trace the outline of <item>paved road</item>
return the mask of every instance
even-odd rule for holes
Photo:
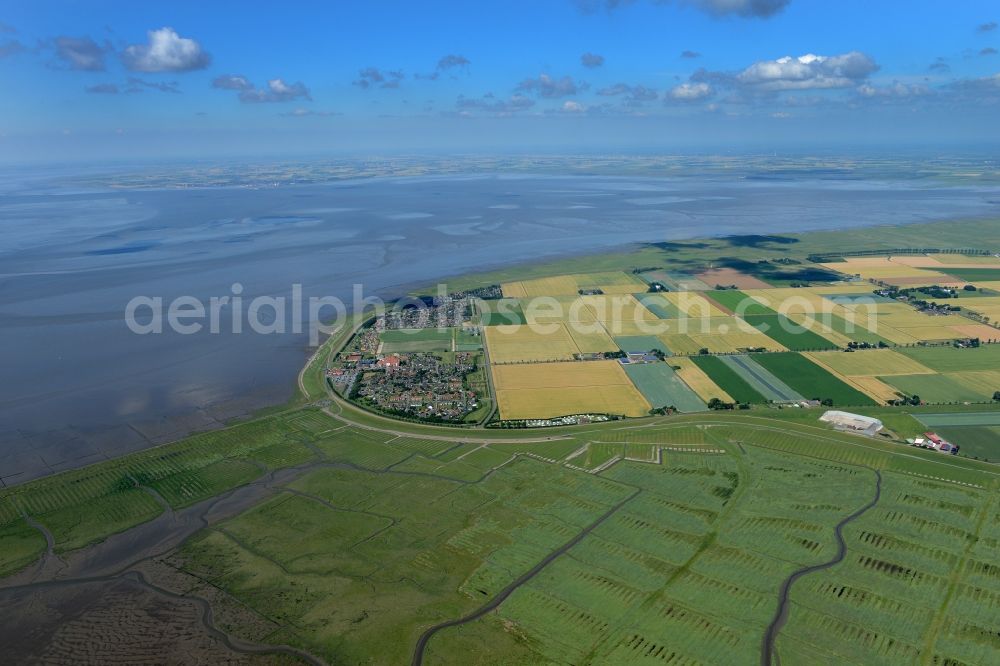
[[[815,572],[827,569],[841,562],[846,556],[847,547],[842,533],[845,526],[859,517],[877,504],[880,498],[882,477],[878,471],[873,469],[876,476],[876,485],[874,498],[867,504],[840,521],[835,528],[835,535],[838,545],[838,552],[832,559],[824,563],[808,566],[793,572],[785,581],[779,591],[779,601],[776,613],[764,636],[761,652],[761,666],[771,666],[774,662],[774,644],[779,633],[788,619],[789,609],[789,596],[791,587],[798,579]]]

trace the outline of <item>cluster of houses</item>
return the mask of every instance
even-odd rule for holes
[[[387,312],[378,318],[372,330],[376,333],[386,330],[460,327],[465,322],[470,320],[472,312],[472,297],[468,296],[450,296],[419,299]]]
[[[455,363],[447,363],[432,354],[415,353],[406,355],[390,354],[370,361],[362,371],[351,391],[352,397],[385,412],[403,414],[424,419],[459,421],[479,407],[479,396],[465,385],[465,377],[476,369],[473,353],[456,353]]]
[[[932,432],[926,432],[923,436],[906,440],[910,444],[922,448],[932,449],[940,452],[954,455],[958,453],[959,447],[944,439]]]

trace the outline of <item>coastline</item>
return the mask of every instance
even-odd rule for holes
[[[722,257],[754,259],[764,254],[783,254],[788,248],[802,253],[808,246],[828,251],[833,247],[870,242],[876,236],[878,245],[898,247],[940,235],[940,230],[966,225],[977,226],[988,218],[982,216],[975,218],[953,218],[928,222],[921,220],[907,222],[843,228],[829,226],[792,234],[777,232],[772,235],[738,235],[724,231],[716,235],[701,235],[690,229],[671,229],[670,239],[665,241],[633,241],[586,250],[553,251],[535,258],[489,261],[469,270],[446,272],[436,281],[419,279],[382,286],[377,294],[392,301],[410,294],[425,294],[433,291],[436,283],[447,284],[450,292],[504,280],[598,270],[629,270],[638,266],[658,265],[664,262],[710,262]],[[282,400],[261,400],[262,404],[243,410],[237,410],[222,419],[212,418],[209,427],[204,427],[207,418],[190,428],[175,428],[168,435],[146,440],[142,445],[122,448],[113,457],[171,442],[194,434],[215,431],[289,409],[298,404],[299,397],[296,383],[303,367],[316,351],[303,343],[294,355],[294,367],[289,359],[287,383],[255,386],[267,394],[281,393],[288,396]],[[15,485],[79,467],[109,457],[103,454],[82,455],[78,460],[64,460],[46,473],[21,478],[12,485],[10,477],[1,481],[4,486]],[[253,401],[253,393],[232,394],[222,405]],[[963,238],[978,238],[980,242],[990,242],[980,233],[954,234]],[[793,243],[773,245],[775,238],[794,239]],[[1000,247],[1000,237],[995,237],[995,246]],[[207,408],[212,409],[217,403],[210,403]]]

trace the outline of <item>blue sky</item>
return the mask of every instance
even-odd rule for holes
[[[211,157],[215,155],[417,151],[548,151],[780,149],[815,146],[993,145],[1000,136],[1000,6],[995,1],[803,0],[564,0],[448,2],[100,2],[32,1],[0,8],[0,159]]]

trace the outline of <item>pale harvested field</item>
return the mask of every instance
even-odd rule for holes
[[[963,337],[978,338],[983,341],[1000,340],[1000,329],[982,324],[971,323],[966,325],[954,326],[951,328]]]
[[[850,283],[840,283],[831,285],[815,286],[808,287],[806,290],[810,292],[822,295],[853,294],[867,292],[872,290],[872,285],[866,282],[852,282]]]
[[[706,403],[713,398],[717,398],[725,402],[736,402],[733,398],[710,379],[711,378],[688,358],[678,357],[668,359],[669,364],[674,367],[678,377],[686,384]]]
[[[524,325],[516,327],[498,326],[484,326],[485,338],[491,361],[495,363],[571,360],[579,350],[563,323],[554,323],[539,327],[531,327]]]
[[[708,299],[698,293],[690,292],[669,292],[663,295],[671,303],[682,313],[688,317],[715,317],[726,316],[730,314],[722,310]]]
[[[749,348],[764,348],[770,351],[786,351],[787,348],[755,328],[753,333],[735,330],[724,333],[696,334],[689,334],[689,336],[699,348],[706,347],[713,353],[730,353]]]
[[[917,277],[902,277],[882,278],[882,281],[890,285],[900,287],[915,287],[937,285],[947,287],[959,288],[965,286],[966,282],[947,275],[929,271],[925,271],[925,276]]]
[[[575,281],[579,289],[586,289],[599,288],[603,290],[613,287],[635,287],[644,292],[648,287],[647,283],[637,276],[621,271],[606,272],[587,274],[575,274],[571,276]],[[635,289],[632,291],[625,293],[634,293]]]
[[[977,256],[954,254],[937,254],[933,255],[907,256],[894,256],[892,260],[894,262],[911,266],[938,269],[952,267],[968,267],[972,266],[984,268],[1000,268],[1000,260],[992,256]]]
[[[501,419],[542,418],[581,413],[602,413],[644,416],[652,408],[630,381],[618,361],[590,361],[586,362],[552,363],[494,366],[493,373]]]
[[[925,374],[935,374],[934,370],[928,368],[904,354],[888,349],[875,349],[871,350],[859,350],[852,352],[837,351],[819,352],[808,352],[804,354],[837,374],[844,376],[879,376]]]
[[[547,297],[523,298],[519,300],[526,322],[530,324],[561,322],[565,323],[572,322],[592,323],[597,321],[592,310],[579,296],[563,296],[561,297]]]
[[[731,268],[718,268],[705,271],[701,273],[695,274],[696,278],[713,287],[717,285],[728,286],[733,285],[742,290],[747,289],[766,289],[771,288],[769,284],[755,277],[746,274]]]

